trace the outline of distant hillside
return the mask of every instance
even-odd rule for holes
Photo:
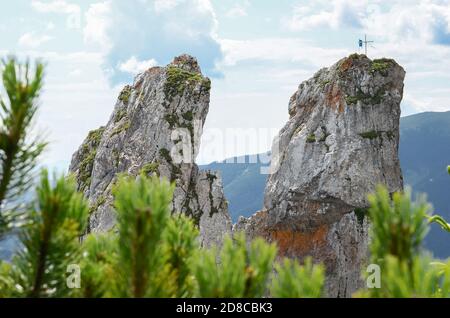
[[[237,157],[226,160],[226,163],[219,163],[215,162],[209,165],[200,167],[201,169],[217,171],[221,172],[223,180],[224,191],[229,204],[230,213],[234,223],[241,216],[249,216],[261,208],[263,204],[264,190],[266,182],[268,176],[260,173],[261,163],[255,154],[250,156]]]
[[[435,113],[427,112],[402,118],[401,125],[400,159],[401,161],[405,183],[412,186],[414,191],[418,193],[427,193],[429,201],[433,203],[436,213],[443,215],[450,220],[450,176],[446,173],[446,168],[450,163],[450,112],[440,113]],[[436,256],[441,257],[446,257],[450,256],[450,235],[440,230],[438,226],[434,225],[431,232],[428,236],[426,242],[428,248],[433,251]]]
[[[405,185],[410,185],[416,193],[427,193],[429,201],[433,203],[436,212],[450,219],[450,177],[446,172],[446,168],[450,163],[450,112],[440,113],[427,112],[402,118],[401,123],[400,157],[405,181]],[[261,163],[249,163],[249,156],[227,159],[225,164],[216,162],[200,168],[221,171],[223,179],[225,195],[229,202],[230,212],[234,222],[241,216],[249,216],[262,208],[264,192],[267,175],[260,174]],[[450,257],[450,234],[442,232],[437,225],[433,227],[426,241],[426,247],[432,251],[437,257]],[[245,163],[227,163],[229,162],[247,162]]]

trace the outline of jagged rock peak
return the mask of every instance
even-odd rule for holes
[[[361,286],[360,273],[366,260],[368,240],[368,223],[365,215],[368,205],[367,194],[373,192],[378,184],[385,184],[390,192],[401,190],[403,183],[398,154],[400,107],[403,91],[405,72],[393,59],[370,60],[364,55],[353,54],[330,67],[322,69],[310,79],[302,83],[289,102],[290,119],[273,143],[273,167],[266,186],[263,210],[248,219],[240,219],[234,230],[244,230],[249,237],[261,236],[272,242],[278,242],[280,255],[300,259],[311,255],[316,262],[325,263],[327,270],[327,292],[330,297],[348,297]]]
[[[186,54],[184,54],[177,57],[175,57],[171,64],[172,65],[176,67],[180,68],[189,72],[201,73],[201,69],[196,58]]]
[[[198,152],[202,130],[209,108],[211,81],[202,75],[196,59],[183,54],[166,67],[154,67],[137,76],[132,86],[126,86],[120,94],[112,114],[106,126],[90,133],[72,159],[70,169],[76,176],[79,188],[89,200],[91,205],[91,212],[89,220],[89,232],[98,232],[112,230],[115,225],[115,212],[112,206],[113,199],[111,189],[120,173],[136,176],[142,172],[167,178],[176,184],[172,206],[173,211],[184,213],[192,217],[200,229],[202,244],[207,245],[215,243],[220,244],[223,236],[231,230],[231,221],[223,192],[221,178],[217,173],[210,171],[200,171],[194,162]]]

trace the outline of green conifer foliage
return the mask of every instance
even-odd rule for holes
[[[193,220],[185,215],[179,214],[169,219],[164,235],[164,260],[169,264],[170,272],[175,283],[176,284],[174,289],[175,293],[173,296],[180,298],[181,297],[191,297],[195,295],[195,278],[192,272],[192,268],[194,260],[195,252],[199,249],[198,240],[198,231],[194,224]]]
[[[0,298],[6,298],[11,296],[13,288],[13,283],[14,283],[11,277],[11,266],[9,263],[0,261]]]
[[[119,239],[118,256],[118,273],[122,281],[118,285],[118,295],[125,297],[157,297],[170,296],[174,287],[169,280],[170,267],[164,260],[162,245],[165,230],[170,216],[169,205],[171,201],[173,192],[173,186],[169,185],[167,181],[160,181],[156,176],[149,180],[143,174],[135,180],[125,176],[120,178],[114,190],[115,200],[115,207],[118,214]]]
[[[0,237],[9,229],[20,214],[19,205],[17,201],[30,187],[35,176],[33,172],[36,165],[38,156],[42,153],[46,145],[39,137],[30,138],[30,132],[38,107],[37,101],[42,87],[43,81],[44,65],[38,62],[32,70],[29,63],[21,64],[12,58],[2,61],[2,81],[4,90],[8,98],[8,102],[0,97]],[[34,72],[33,76],[30,75],[33,70]]]
[[[195,274],[198,284],[198,292],[200,297],[209,297],[213,298],[230,297],[244,297],[248,298],[264,296],[267,291],[267,287],[276,253],[276,249],[275,245],[269,245],[261,239],[257,239],[247,245],[244,235],[238,235],[233,239],[229,237],[224,240],[222,249],[218,252],[216,248],[200,251],[195,266]]]
[[[286,259],[275,267],[277,274],[276,279],[273,280],[271,291],[271,296],[278,298],[320,298],[323,294],[323,290],[325,274],[324,267],[321,265],[314,265],[311,258],[307,258],[303,266],[300,265],[297,261]]]
[[[449,297],[449,292],[448,285],[450,276],[446,273],[440,273],[438,268],[431,265],[431,259],[426,256],[414,256],[409,264],[400,260],[396,257],[388,255],[385,262],[386,269],[384,275],[382,275],[382,286],[380,296],[385,297],[397,298],[432,297]]]
[[[370,248],[373,261],[379,260],[383,260],[386,255],[391,255],[399,258],[399,260],[410,262],[414,255],[420,252],[421,244],[428,231],[428,226],[426,220],[427,213],[431,211],[431,206],[426,202],[425,197],[421,196],[416,202],[411,203],[411,192],[409,189],[402,193],[397,192],[392,195],[392,200],[390,195],[385,187],[378,187],[376,193],[369,196],[369,201],[371,205],[369,212],[372,223],[371,234],[372,239]]]
[[[450,232],[450,225],[442,216],[436,215],[435,215],[428,217],[429,224],[434,223],[435,223],[439,225],[444,231],[449,232]],[[448,166],[447,169],[448,174],[450,174],[450,166]]]
[[[11,296],[24,297],[64,297],[71,296],[73,291],[67,285],[66,277],[68,266],[74,264],[79,264],[81,257],[79,239],[84,230],[88,212],[88,206],[81,194],[77,193],[74,178],[59,177],[52,186],[47,173],[44,169],[41,175],[41,180],[37,190],[37,196],[33,208],[29,213],[29,223],[23,227],[20,233],[20,240],[23,247],[14,258],[12,264],[9,275],[13,282],[14,287],[11,291]]]
[[[115,288],[116,276],[116,268],[118,253],[118,236],[111,233],[105,234],[89,234],[83,243],[82,248],[83,257],[80,264],[81,268],[81,287],[77,292],[76,296],[83,298],[94,298],[113,297]]]
[[[72,178],[59,178],[52,187],[47,174],[44,170],[38,190],[34,209],[29,212],[30,218],[20,237],[24,247],[14,258],[12,264],[0,263],[0,297],[80,297],[91,298],[114,297],[257,297],[270,296],[271,282],[273,297],[306,297],[321,296],[323,284],[323,267],[313,265],[309,259],[303,267],[291,260],[276,266],[277,274],[273,275],[277,247],[258,238],[248,243],[243,234],[226,238],[221,248],[199,248],[198,231],[190,218],[179,214],[171,215],[170,206],[174,186],[156,177],[148,178],[142,174],[137,179],[121,176],[114,190],[115,206],[118,216],[118,233],[90,234],[80,243],[78,239],[83,233],[88,211],[87,204],[77,192]],[[72,264],[79,265],[81,270],[80,287],[71,289],[67,284],[67,267]]]
[[[356,296],[369,297],[397,298],[408,297],[449,297],[450,271],[447,263],[435,263],[424,252],[421,248],[421,244],[428,230],[427,218],[429,218],[430,205],[421,197],[412,203],[410,189],[403,193],[394,193],[391,198],[385,187],[378,187],[377,192],[369,197],[371,205],[369,212],[372,223],[370,248],[371,252],[371,263],[380,266],[380,286],[360,291]]]

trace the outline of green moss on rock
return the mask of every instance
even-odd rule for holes
[[[105,127],[100,127],[99,129],[91,131],[88,133],[87,142],[90,143],[94,144],[98,146],[100,142],[102,137],[105,130]]]
[[[316,141],[316,137],[314,133],[313,133],[309,135],[306,140],[307,143],[315,143]]]
[[[123,109],[118,110],[115,115],[114,119],[114,123],[117,123],[123,119],[127,116],[127,112],[126,108],[121,108]]]
[[[119,96],[119,100],[125,103],[128,103],[132,93],[132,87],[128,85],[124,87],[124,88],[121,92]]]
[[[375,105],[377,105],[381,103],[385,94],[386,89],[382,86],[374,95],[368,94],[366,94],[359,89],[356,95],[351,95],[346,97],[346,101],[347,105],[356,105],[358,101],[360,101],[366,104]]]
[[[320,82],[320,86],[322,89],[326,87],[326,85],[327,85],[332,81],[328,80],[324,80]]]
[[[146,175],[155,174],[159,174],[159,170],[158,172],[159,167],[159,163],[157,162],[152,162],[144,165],[141,169],[141,173],[145,174]]]
[[[329,134],[325,126],[322,126],[321,128],[322,132],[322,136],[319,140],[319,142],[325,142],[326,140],[330,135],[330,132]]]
[[[160,156],[170,165],[171,174],[170,181],[173,182],[183,173],[178,165],[173,163],[173,160],[168,149],[162,148],[159,152]]]
[[[209,92],[211,89],[211,80],[208,78],[204,78],[202,81],[202,87],[205,91]]]
[[[116,135],[120,134],[128,130],[131,126],[131,122],[130,120],[126,120],[121,124],[116,127],[111,133],[110,137],[112,137]]]
[[[218,208],[214,205],[213,189],[213,185],[217,177],[216,175],[209,172],[207,172],[206,176],[209,181],[210,185],[209,197],[210,205],[210,211],[209,216],[211,217],[215,214],[219,212]]]
[[[96,202],[92,205],[91,206],[89,210],[89,214],[91,214],[98,210],[98,208],[106,203],[106,197],[104,195],[101,195],[97,198]]]
[[[101,141],[105,129],[106,128],[102,127],[98,129],[89,132],[88,136],[82,146],[80,150],[80,155],[81,161],[79,165],[77,176],[77,180],[78,186],[80,191],[84,191],[88,189],[90,185],[93,166],[95,158],[97,153],[97,149]]]
[[[183,112],[182,116],[184,120],[188,121],[192,121],[194,119],[193,112],[191,111],[189,111],[184,113]]]
[[[360,58],[360,55],[358,53],[354,53],[352,54],[348,57],[349,59],[356,60]]]
[[[165,96],[171,101],[175,95],[182,95],[187,87],[192,86],[198,83],[203,83],[206,85],[208,85],[205,80],[200,73],[194,72],[190,72],[178,67],[172,65],[167,68],[167,78],[166,83],[164,89]]]
[[[188,130],[190,134],[191,138],[191,142],[193,142],[195,137],[194,128],[194,126],[192,122],[194,118],[193,112],[192,111],[188,111],[188,112],[181,114],[182,119],[179,118],[179,115],[175,114],[169,114],[165,115],[164,119],[168,122],[170,129],[179,128],[184,128]]]
[[[348,96],[347,95],[346,100],[347,105],[353,105],[357,104],[357,102],[361,99],[357,96]]]
[[[164,148],[160,149],[159,153],[162,158],[165,159],[166,162],[171,163],[172,161],[172,157],[170,155],[170,151],[167,149]]]
[[[168,114],[163,118],[166,120],[170,127],[170,129],[172,129],[177,126],[178,126],[178,118],[176,114]]]
[[[381,59],[376,59],[372,61],[371,68],[371,72],[374,73],[378,72],[382,74],[383,76],[387,76],[389,68],[391,67],[394,62],[392,59],[383,58]]]
[[[373,131],[369,131],[362,133],[358,134],[363,138],[372,140],[373,139],[380,138],[382,136],[382,132],[375,131],[371,130]]]

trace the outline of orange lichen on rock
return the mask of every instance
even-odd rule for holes
[[[328,226],[325,224],[312,231],[308,232],[302,232],[290,230],[280,230],[270,231],[268,239],[272,242],[277,243],[279,251],[279,256],[284,257],[295,256],[295,257],[311,255],[315,251],[325,248],[328,245],[326,240],[328,232]]]
[[[343,113],[345,109],[345,105],[341,91],[339,88],[338,84],[334,83],[332,87],[326,94],[326,104],[332,108],[333,110],[337,109],[339,113]]]
[[[349,57],[345,59],[340,66],[340,70],[341,72],[345,72],[353,66],[353,59],[350,57]]]
[[[155,75],[161,72],[162,70],[162,68],[157,66],[149,68],[146,72],[147,72],[147,74],[151,75]]]

